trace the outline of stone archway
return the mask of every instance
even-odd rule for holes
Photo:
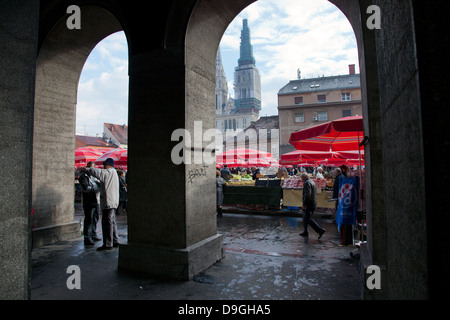
[[[103,39],[113,33],[122,30],[120,23],[112,14],[103,8],[92,6],[82,7],[82,29],[67,29],[66,22],[67,16],[60,19],[48,34],[39,51],[36,68],[33,151],[32,204],[34,211],[32,222],[34,227],[33,236],[33,246],[39,246],[74,238],[80,236],[80,227],[78,222],[74,222],[74,173],[75,125],[78,82],[85,62],[93,48]]]
[[[218,46],[222,36],[231,21],[246,7],[256,0],[237,0],[224,2],[219,0],[200,0],[197,1],[190,17],[186,32],[185,45],[186,81],[186,128],[193,133],[194,120],[200,120],[207,124],[202,129],[213,128],[214,112],[209,106],[213,106],[213,98],[215,75],[215,58]],[[372,209],[382,213],[384,209],[383,199],[379,196],[382,192],[381,174],[382,170],[380,130],[379,125],[379,104],[376,53],[373,49],[375,45],[373,32],[363,27],[363,10],[360,6],[360,1],[329,0],[343,12],[352,26],[356,37],[358,48],[363,102],[364,130],[366,135],[371,137],[370,143],[365,146],[366,154],[366,195],[370,242],[372,241],[371,234],[372,230],[371,219]],[[378,217],[377,231],[382,235],[384,225]],[[201,148],[207,147],[205,141]],[[367,78],[368,70],[371,75]]]
[[[442,260],[445,254],[448,216],[445,211],[446,188],[435,189],[433,167],[445,168],[447,156],[440,157],[439,147],[448,142],[447,117],[435,113],[447,110],[443,96],[446,90],[441,67],[446,57],[441,47],[446,35],[446,12],[437,4],[416,1],[330,0],[342,10],[353,26],[358,42],[366,135],[370,138],[366,151],[366,173],[369,250],[369,262],[381,266],[382,291],[371,293],[374,298],[417,298],[438,297],[449,281]],[[211,184],[205,176],[204,184],[189,185],[189,165],[175,166],[169,157],[174,144],[158,137],[169,137],[176,128],[191,128],[195,120],[211,121],[209,114],[201,115],[193,107],[203,109],[213,98],[201,86],[213,88],[214,52],[227,25],[251,0],[177,0],[160,2],[163,9],[152,12],[137,9],[124,0],[85,2],[114,7],[120,14],[132,43],[130,55],[130,108],[129,123],[130,181],[129,242],[128,255],[135,259],[134,265],[140,267],[152,262],[167,262],[166,256],[174,258],[175,270],[162,263],[158,269],[190,277],[220,256],[220,237],[215,235],[214,213],[196,215],[196,208],[212,210],[201,206],[201,200],[212,196]],[[0,197],[4,206],[0,212],[1,250],[1,296],[8,298],[29,298],[30,252],[30,217],[32,193],[36,207],[35,227],[57,230],[68,224],[73,209],[59,205],[61,201],[72,204],[73,177],[71,167],[72,148],[61,147],[61,166],[56,167],[45,151],[46,139],[54,135],[67,143],[70,129],[53,125],[51,111],[59,110],[74,118],[76,85],[83,61],[90,49],[78,36],[90,38],[92,47],[112,30],[103,30],[104,35],[93,41],[89,34],[108,24],[112,15],[105,14],[97,25],[94,19],[85,20],[81,31],[65,32],[63,19],[58,23],[44,19],[56,15],[62,19],[68,2],[63,0],[34,2],[19,0],[12,2],[0,2],[0,46],[1,50],[0,69],[2,155],[0,165],[8,169],[3,172]],[[377,31],[365,29],[366,8],[376,3],[382,8],[382,29]],[[44,192],[49,210],[36,197],[37,190],[53,183],[55,192]],[[33,157],[33,102],[36,102],[35,151]],[[159,178],[152,177],[153,169],[162,167],[166,169]],[[158,248],[143,258],[139,254],[149,248]],[[401,185],[392,183],[392,177],[401,177]],[[35,184],[31,192],[32,159]],[[54,182],[50,175],[55,172],[61,181]],[[43,47],[36,66],[36,58],[41,43]],[[161,179],[167,178],[163,191],[160,185]],[[44,118],[52,129],[46,132]],[[161,116],[171,118],[168,122],[160,121]],[[198,42],[204,35],[208,43]],[[67,61],[70,52],[75,61]],[[211,253],[204,260],[202,253]],[[444,183],[448,173],[442,173]]]

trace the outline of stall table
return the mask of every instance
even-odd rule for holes
[[[302,203],[303,189],[283,189],[283,205],[286,206],[301,207]],[[317,208],[335,208],[335,201],[327,202],[332,199],[332,191],[327,191],[323,190],[322,192],[317,192]]]
[[[280,204],[280,201],[283,195],[282,187],[278,186],[227,186],[224,192],[224,199],[223,204],[230,205],[235,205],[239,204],[244,205],[265,205],[279,208]]]

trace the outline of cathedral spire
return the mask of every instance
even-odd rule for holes
[[[253,56],[253,49],[251,44],[250,35],[250,30],[248,26],[248,21],[247,19],[243,19],[243,28],[241,31],[240,55],[240,57],[238,61],[239,66],[251,64],[255,65],[255,60]]]

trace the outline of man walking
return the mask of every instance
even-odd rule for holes
[[[302,197],[303,205],[302,207],[303,211],[303,221],[304,231],[299,235],[304,237],[308,237],[308,225],[310,225],[319,235],[318,239],[320,239],[325,232],[325,229],[321,228],[314,219],[311,218],[317,206],[317,200],[316,193],[317,195],[316,187],[315,183],[309,177],[308,173],[302,173],[300,178],[304,181],[303,188],[303,199]]]
[[[114,166],[114,160],[111,158],[107,158],[103,163],[104,169],[92,168],[88,168],[91,175],[97,178],[102,182],[101,187],[101,192],[100,201],[102,212],[102,221],[103,245],[96,249],[100,251],[109,250],[119,245],[117,233],[116,218],[116,213],[119,203],[119,178]]]

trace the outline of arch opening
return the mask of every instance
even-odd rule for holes
[[[122,30],[122,26],[114,15],[100,7],[88,6],[82,7],[83,22],[82,29],[71,30],[67,28],[66,23],[67,16],[60,19],[51,30],[41,45],[38,55],[36,67],[36,75],[34,121],[32,184],[32,205],[34,212],[32,217],[33,233],[33,246],[40,246],[74,238],[80,235],[80,223],[74,220],[74,163],[76,110],[78,86],[81,73],[87,59],[92,50],[101,40],[114,33]]]
[[[223,2],[217,1],[205,1],[199,0],[190,16],[185,38],[186,92],[186,130],[193,130],[193,119],[203,121],[203,128],[213,128],[216,112],[213,108],[215,100],[215,78],[216,56],[220,41],[227,27],[240,12],[255,1],[249,0],[240,0]],[[376,125],[378,108],[378,89],[376,69],[376,56],[371,52],[366,54],[365,49],[373,39],[368,40],[363,38],[363,34],[368,32],[363,30],[360,6],[359,1],[352,1],[330,0],[347,18],[353,29],[356,39],[358,54],[358,61],[354,63],[360,66],[362,113],[364,119],[364,127],[365,135],[369,136],[373,135],[375,139],[371,145],[366,146],[366,205],[368,213],[368,238],[371,242],[371,229],[370,216],[372,208],[372,202],[380,200],[372,198],[372,171],[380,170],[381,161],[372,166],[370,148],[376,150],[381,146],[375,137],[380,134]],[[369,81],[366,77],[366,68],[372,70]],[[382,200],[376,204],[382,207]],[[227,129],[230,129],[230,124],[226,123]],[[214,197],[212,190],[210,196]],[[371,132],[371,127],[376,128]],[[205,142],[202,147],[206,147]]]

